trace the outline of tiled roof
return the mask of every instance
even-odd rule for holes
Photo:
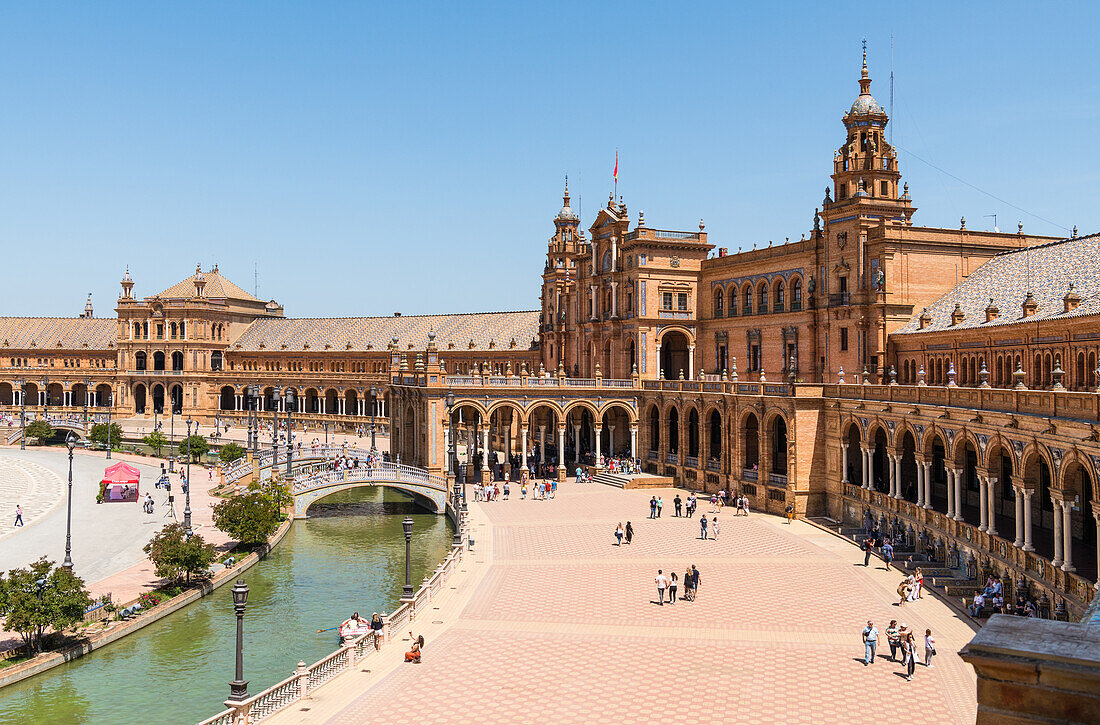
[[[540,311],[530,311],[408,316],[341,318],[267,318],[255,320],[231,346],[231,350],[251,351],[284,349],[303,350],[306,344],[310,350],[330,350],[385,351],[395,335],[400,349],[424,350],[427,346],[429,332],[434,331],[436,345],[445,359],[450,343],[454,344],[453,351],[529,350],[537,339]],[[510,347],[513,339],[517,342],[515,348]]]
[[[71,350],[84,348],[106,350],[109,343],[114,343],[117,336],[117,321],[113,318],[59,318],[37,317],[0,317],[0,357],[6,349],[66,349]]]
[[[1025,321],[1068,318],[1100,313],[1100,233],[1087,236],[1061,240],[1023,249],[1003,252],[992,258],[927,309],[932,321],[923,330],[919,329],[920,311],[897,334],[921,333],[1002,326]],[[1072,284],[1081,303],[1075,310],[1065,313],[1063,300]],[[1037,306],[1035,314],[1025,318],[1022,311],[1022,305],[1030,289]],[[986,322],[985,311],[991,300],[1000,313],[991,322]],[[957,303],[966,318],[957,325],[951,325],[951,317]]]
[[[196,292],[194,283],[197,276],[201,273],[206,281],[204,292],[205,297],[213,299],[232,299],[256,302],[261,301],[221,275],[216,266],[214,269],[205,272],[198,272],[161,292],[158,296],[163,298],[178,299],[189,299],[195,296]]]

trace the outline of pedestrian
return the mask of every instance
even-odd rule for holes
[[[650,503],[650,514],[649,518],[653,519],[656,518],[657,505],[657,501],[656,496],[652,496]]]
[[[685,600],[690,601],[694,601],[694,590],[692,584],[693,581],[691,568],[687,568],[683,579],[685,591]]]
[[[886,569],[889,570],[893,559],[894,553],[892,545],[889,540],[885,540],[882,545],[882,551],[883,559],[886,564]]]
[[[793,520],[794,516],[794,507],[792,503],[788,503],[786,506],[785,511],[787,522],[789,526]]]
[[[621,547],[624,534],[624,530],[621,521],[617,527],[614,533],[617,540],[616,545]]]
[[[908,600],[911,590],[910,590],[908,578],[901,581],[897,589],[897,592],[900,597],[898,606],[902,606]]]
[[[671,604],[675,604],[677,600],[677,590],[678,584],[677,575],[673,570],[669,576],[668,592],[669,602]]]
[[[682,517],[682,499],[678,493],[673,500],[674,506],[674,517]]]
[[[914,576],[916,590],[915,593],[915,598],[918,599],[922,598],[923,583],[924,577],[921,567],[917,567]]]
[[[717,516],[712,517],[711,528],[712,537],[714,540],[718,540],[719,528],[719,522]]]
[[[16,527],[20,527],[24,526],[23,519],[23,514],[22,510],[21,505],[17,505],[16,510],[16,514],[14,526]]]
[[[378,613],[373,613],[370,623],[370,628],[373,635],[374,643],[376,650],[380,650],[381,648],[384,636],[384,625]]]
[[[627,521],[625,531],[625,535],[626,543],[631,544],[634,533],[631,521]]]
[[[526,500],[527,494],[527,485],[528,484],[524,483],[521,486],[521,500]]]
[[[889,625],[885,632],[890,650],[890,659],[897,662],[897,653],[901,643],[900,640],[897,620],[890,620]]]
[[[878,631],[874,626],[872,621],[868,619],[867,625],[862,631],[862,638],[865,645],[865,651],[864,664],[866,666],[874,662],[877,645]]]
[[[932,660],[936,653],[935,646],[935,639],[932,634],[931,629],[926,629],[925,640],[925,659],[924,663],[927,668],[933,668]]]
[[[693,600],[694,600],[700,581],[700,575],[698,570],[695,565],[691,565],[691,575],[693,595]]]
[[[658,574],[655,578],[655,583],[657,588],[659,600],[659,605],[663,606],[665,591],[668,585],[668,578],[663,574],[662,570],[658,570]]]
[[[864,566],[868,568],[873,546],[873,540],[869,537],[862,541],[861,548],[864,553]]]
[[[551,498],[556,498],[556,492],[558,485],[556,478],[551,481]]]
[[[906,681],[912,681],[915,668],[916,651],[913,632],[908,630],[903,639],[902,644],[905,657],[904,662],[907,668],[907,672]]]
[[[663,500],[661,497],[657,497],[657,503],[656,514],[659,519],[662,513],[663,505]]]
[[[408,632],[413,641],[412,647],[410,651],[405,653],[405,662],[412,662],[417,664],[421,663],[422,650],[424,643],[423,635],[414,637],[412,632]]]
[[[503,493],[503,499],[507,501],[509,499],[510,491],[510,487],[509,482],[506,481],[504,486]]]
[[[705,514],[701,516],[700,521],[701,533],[700,538],[704,540],[708,539],[708,520]]]

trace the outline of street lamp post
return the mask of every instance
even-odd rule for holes
[[[371,398],[371,422],[370,426],[371,440],[371,450],[374,450],[376,445],[375,436],[375,432],[376,428],[375,423],[375,413],[376,401],[378,390],[376,386],[371,386],[370,390]]]
[[[276,387],[273,393],[274,410],[273,413],[273,425],[272,438],[273,456],[271,466],[272,473],[276,472],[277,463],[278,443],[277,439],[278,435],[278,412],[279,402],[282,398],[278,385],[276,382]]]
[[[48,392],[48,377],[44,376],[43,379],[43,391],[44,389],[43,400],[44,403],[43,408],[43,417],[48,423],[48,407],[49,403]]]
[[[286,474],[289,482],[292,471],[292,456],[293,452],[291,407],[295,402],[295,393],[293,389],[288,389],[284,397],[287,416],[287,451]]]
[[[15,381],[16,385],[18,385],[20,390],[20,418],[21,426],[20,449],[25,451],[25,405],[26,383],[25,379],[20,379]]]
[[[453,390],[448,390],[446,398],[446,407],[448,414],[448,448],[446,452],[447,458],[447,478],[453,481],[452,497],[454,501],[455,523],[455,529],[453,539],[453,545],[458,546],[462,544],[462,518],[461,497],[454,462],[456,450],[453,414],[453,409],[455,401]]]
[[[247,602],[249,590],[243,579],[238,579],[232,591],[237,626],[236,631],[236,649],[235,680],[230,683],[231,692],[229,700],[233,702],[241,702],[248,698],[247,686],[248,682],[243,679],[243,618]]]
[[[403,589],[403,598],[410,598],[414,595],[414,591],[411,581],[411,539],[413,527],[413,519],[407,515],[403,520],[402,524],[405,538],[405,583]]]
[[[193,420],[189,417],[186,421],[187,431],[187,456],[186,485],[184,486],[185,498],[184,525],[189,533],[191,530],[190,487],[191,484],[190,471],[190,466],[192,455],[191,444],[190,439]]]
[[[108,417],[107,421],[108,425],[107,429],[108,433],[107,450],[106,458],[110,460],[112,456],[111,455],[112,444],[111,439],[111,434],[113,399],[113,392],[108,394],[107,405],[108,403]]]
[[[88,432],[88,408],[89,390],[91,383],[90,379],[85,379],[84,399],[83,410],[83,422],[85,435],[87,436]]]
[[[68,450],[68,500],[67,511],[65,557],[62,566],[71,572],[73,568],[73,563],[71,559],[71,519],[72,497],[72,475],[73,453],[77,439],[75,435],[70,431],[66,439],[66,443]]]
[[[168,472],[174,472],[175,451],[174,444],[174,423],[175,411],[174,402],[171,402],[170,414],[170,452]]]
[[[327,450],[328,446],[328,422],[324,420],[323,425],[323,426],[325,434],[325,447]]]
[[[258,456],[259,442],[259,419],[258,412],[259,401],[258,397],[260,391],[259,386],[255,384],[249,385],[250,401],[250,421],[253,421],[253,433],[251,443],[254,458]]]

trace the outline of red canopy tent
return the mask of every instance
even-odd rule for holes
[[[101,483],[104,501],[113,501],[134,502],[138,501],[139,489],[140,471],[123,461],[106,468]]]

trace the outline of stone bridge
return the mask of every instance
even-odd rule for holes
[[[313,503],[335,492],[361,487],[380,486],[397,489],[414,495],[417,501],[436,513],[453,515],[452,507],[448,499],[448,485],[445,477],[434,475],[424,469],[395,463],[380,463],[373,466],[363,464],[358,467],[338,470],[304,471],[295,476],[291,486],[294,502],[295,518],[304,518]]]

